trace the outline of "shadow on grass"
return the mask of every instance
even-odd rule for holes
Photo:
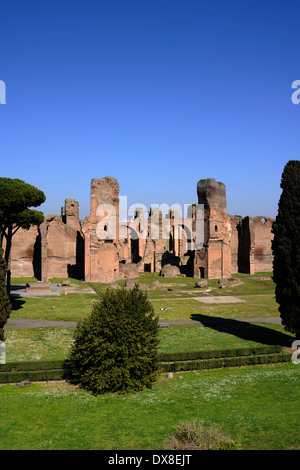
[[[245,321],[241,321],[232,319],[226,319],[219,317],[215,317],[199,314],[192,314],[191,319],[195,321],[199,321],[202,325],[223,333],[231,334],[244,340],[257,342],[266,345],[278,345],[286,347],[290,347],[295,338],[287,333],[280,332],[272,329],[273,328],[252,324]]]
[[[12,306],[12,311],[15,311],[21,309],[25,303],[25,299],[24,301],[21,297],[13,296],[11,296],[10,298],[10,302]]]

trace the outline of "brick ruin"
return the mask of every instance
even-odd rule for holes
[[[178,275],[211,279],[228,278],[234,273],[250,273],[272,271],[273,256],[271,247],[273,219],[265,217],[243,217],[226,214],[226,186],[212,178],[199,181],[197,185],[198,204],[189,205],[187,218],[182,218],[175,209],[171,208],[165,217],[159,209],[151,207],[149,213],[145,214],[142,208],[137,208],[133,219],[119,223],[119,184],[115,178],[106,177],[91,180],[90,215],[81,221],[79,215],[79,202],[67,197],[59,215],[48,215],[39,227],[32,227],[27,231],[20,229],[13,238],[11,257],[11,269],[13,277],[34,277],[44,281],[54,278],[64,278],[69,277],[92,282],[102,282],[109,283],[122,278],[136,277],[141,272],[159,272],[163,275],[172,277]],[[202,220],[203,244],[197,244],[194,239],[195,227],[198,220]],[[200,217],[197,212],[199,207],[203,208]]]

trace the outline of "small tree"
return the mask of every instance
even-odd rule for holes
[[[154,314],[154,310],[146,294],[136,286],[131,290],[122,289],[118,290],[107,289],[102,298],[94,305],[91,315],[86,319],[78,324],[75,334],[73,347],[67,362],[68,376],[71,382],[78,384],[96,394],[102,394],[108,392],[121,392],[138,391],[151,386],[158,376],[159,363],[158,356],[158,319]]]
[[[4,238],[6,242],[5,249],[5,257],[7,273],[7,290],[10,294],[10,255],[13,235],[21,228],[28,230],[31,225],[38,225],[42,223],[44,219],[43,213],[36,210],[30,209],[30,207],[36,207],[45,202],[46,198],[43,192],[35,187],[26,183],[23,180],[0,177],[0,226],[1,248]]]
[[[5,284],[6,270],[6,266],[5,261],[3,257],[3,251],[0,246],[0,340],[4,342],[4,327],[10,315],[11,311],[11,306],[9,297],[6,290]]]
[[[272,247],[274,257],[273,266],[273,279],[276,285],[276,300],[279,305],[279,310],[282,322],[286,330],[300,337],[300,161],[291,160],[286,165],[282,174],[281,184],[282,192],[278,206],[278,213],[272,229],[274,236]]]

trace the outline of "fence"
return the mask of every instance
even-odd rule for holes
[[[0,384],[7,383],[14,383],[26,380],[33,381],[39,381],[60,380],[66,378],[66,372],[63,361],[34,361],[30,362],[13,362],[4,364],[0,364]]]

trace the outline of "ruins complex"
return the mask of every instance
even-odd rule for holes
[[[226,214],[226,186],[212,178],[201,180],[197,183],[198,204],[191,204],[185,218],[172,209],[165,216],[158,208],[152,208],[146,215],[141,208],[136,210],[133,219],[119,222],[119,184],[115,178],[106,177],[91,180],[90,215],[81,221],[79,215],[79,202],[67,197],[59,215],[48,215],[39,227],[33,226],[28,231],[20,229],[13,238],[11,257],[11,271],[13,277],[33,277],[45,281],[55,278],[74,278],[92,282],[102,282],[109,283],[122,278],[137,277],[139,272],[158,272],[166,276],[183,275],[208,279],[229,278],[234,273],[250,273],[272,271],[273,256],[271,247],[273,219],[265,217],[243,217]],[[200,242],[194,239],[200,228],[202,238]]]

